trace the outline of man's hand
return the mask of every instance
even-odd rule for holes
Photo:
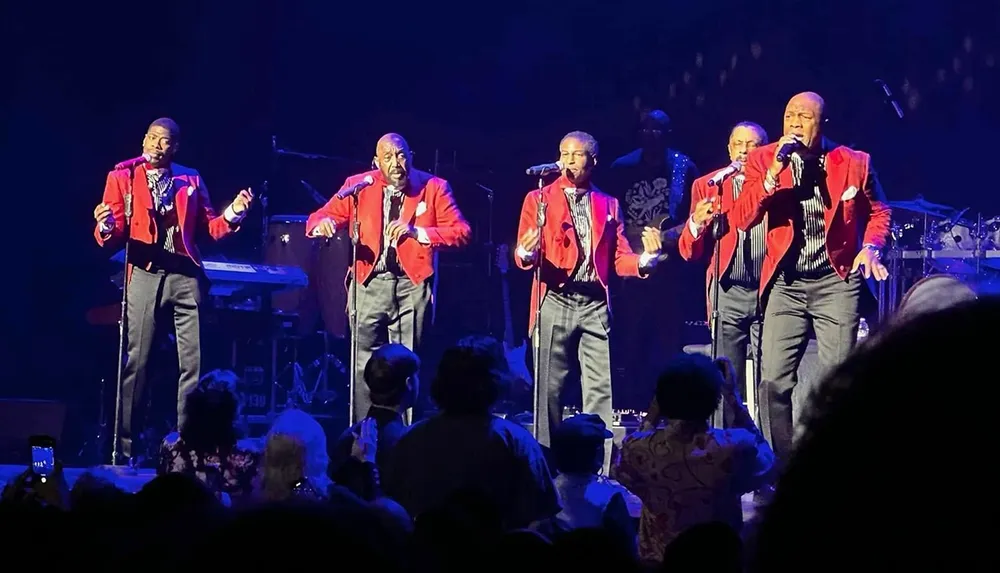
[[[885,266],[881,263],[879,251],[873,247],[865,246],[855,257],[851,271],[852,273],[860,270],[863,277],[867,279],[873,277],[878,281],[885,280],[888,276],[888,272]]]
[[[310,234],[311,237],[322,237],[329,238],[333,237],[336,231],[336,226],[332,219],[328,218],[324,218],[316,225]]]
[[[362,462],[366,462],[375,463],[378,443],[378,429],[376,420],[372,418],[367,418],[362,421],[358,432],[353,434],[354,438],[351,451],[351,456]]]
[[[404,236],[415,236],[416,232],[413,226],[400,220],[396,220],[389,223],[385,232],[387,239],[393,244],[397,244]]]
[[[231,204],[231,208],[236,215],[242,215],[250,206],[254,198],[251,187],[246,189],[241,190]]]
[[[533,227],[528,229],[519,239],[518,246],[525,251],[532,253],[536,250],[539,242],[540,236],[539,230]]]
[[[778,154],[782,148],[787,144],[801,141],[796,135],[784,135],[778,140],[771,166],[769,167],[768,172],[773,178],[777,179],[778,175],[787,168],[788,162],[779,161]]]
[[[691,217],[692,222],[700,228],[704,228],[712,219],[715,215],[715,207],[716,197],[712,197],[703,199],[697,203]]]
[[[662,243],[660,231],[657,229],[646,226],[643,231],[641,238],[645,254],[652,255],[658,254],[662,248]]]
[[[97,224],[104,228],[114,226],[114,218],[112,212],[111,207],[105,203],[101,203],[94,209],[94,218]]]

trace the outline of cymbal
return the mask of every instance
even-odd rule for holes
[[[937,204],[927,201],[923,197],[918,195],[914,200],[889,202],[890,208],[937,216],[946,217],[954,211],[954,208],[945,205]]]

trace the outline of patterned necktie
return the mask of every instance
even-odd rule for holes
[[[149,174],[148,183],[153,196],[155,207],[161,216],[173,208],[173,198],[171,192],[173,185],[173,180],[165,170],[148,172]]]

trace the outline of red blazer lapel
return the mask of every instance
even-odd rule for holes
[[[602,241],[605,229],[608,221],[609,211],[608,197],[603,195],[595,188],[590,191],[591,220],[592,238],[590,242],[591,257],[595,257],[599,243]]]
[[[401,215],[402,219],[412,225],[417,215],[416,210],[425,197],[426,181],[415,171],[415,178],[411,183],[407,191],[404,195],[403,202],[401,208]]]
[[[148,211],[152,209],[153,205],[151,193],[147,181],[147,172],[145,167],[142,166],[135,170],[132,187],[133,217],[140,209]]]
[[[187,236],[189,231],[193,231],[196,221],[187,222],[187,217],[191,200],[198,200],[192,197],[197,191],[192,182],[188,177],[184,176],[172,175],[173,185],[172,190],[179,223],[185,244],[187,247]],[[195,215],[197,211],[197,205],[195,205]]]
[[[844,194],[849,187],[849,180],[851,163],[845,155],[842,148],[837,148],[827,154],[825,168],[827,189],[830,194],[830,211],[835,211],[842,199]]]
[[[544,246],[550,249],[550,258],[557,267],[562,268],[575,263],[577,256],[577,244],[575,231],[565,191],[555,184],[545,189],[547,207],[545,228],[550,229],[551,235],[545,239],[549,242]]]
[[[381,184],[376,184],[362,190],[358,199],[358,211],[362,243],[367,245],[376,258],[381,251],[384,233],[383,224],[384,215],[383,210],[383,198],[384,190]],[[373,257],[372,261],[373,265],[375,261]]]

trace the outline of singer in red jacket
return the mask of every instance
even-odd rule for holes
[[[141,405],[148,403],[145,398],[148,361],[159,318],[169,317],[174,325],[179,363],[178,400],[178,427],[184,422],[184,398],[201,377],[200,310],[205,301],[207,284],[197,243],[202,238],[220,239],[237,230],[253,199],[250,189],[242,190],[222,215],[216,215],[199,171],[171,162],[180,144],[180,129],[172,119],[162,117],[150,124],[142,143],[144,158],[130,168],[113,170],[108,175],[102,201],[94,210],[95,225],[94,236],[100,246],[115,249],[129,242],[128,265],[126,271],[127,305],[126,313],[127,339],[121,398],[122,404],[119,453],[130,462],[133,451],[132,434],[143,417]],[[131,219],[127,230],[125,212],[129,200],[131,204]]]
[[[374,161],[375,170],[348,177],[342,189],[349,189],[371,177],[372,185],[362,185],[357,192],[357,217],[360,237],[353,272],[357,279],[348,288],[357,288],[357,317],[358,355],[354,360],[356,379],[352,424],[365,418],[371,403],[364,379],[364,369],[373,351],[388,342],[399,343],[418,353],[430,316],[435,250],[444,247],[458,247],[467,244],[471,234],[470,227],[456,205],[448,181],[411,167],[412,154],[407,143],[399,134],[389,133],[378,140]],[[334,197],[307,219],[306,232],[309,237],[332,237],[337,229],[345,228],[350,232],[353,225],[354,197]]]
[[[612,270],[620,276],[643,276],[651,269],[661,248],[660,232],[648,227],[642,235],[644,254],[634,254],[625,235],[623,214],[618,200],[602,192],[593,185],[590,177],[598,157],[598,144],[590,134],[577,131],[566,135],[558,146],[564,173],[554,182],[526,195],[521,212],[515,262],[522,269],[533,270],[540,264],[541,285],[536,275],[532,288],[529,333],[539,337],[540,351],[539,371],[540,397],[536,416],[538,432],[535,439],[548,448],[551,436],[562,417],[561,392],[566,381],[580,377],[584,412],[599,415],[610,428],[612,421],[612,393],[609,342],[611,315],[609,306],[608,285]],[[538,205],[541,197],[546,205],[540,235],[538,231]],[[535,313],[540,303],[540,322],[535,329]]]
[[[751,151],[745,166],[746,179],[742,193],[732,208],[729,221],[746,232],[764,218],[766,233],[765,252],[759,287],[765,309],[762,348],[760,411],[763,431],[781,462],[787,460],[792,448],[793,432],[791,397],[810,328],[815,331],[819,361],[825,369],[836,367],[856,344],[860,318],[859,302],[866,278],[884,280],[889,275],[879,256],[889,233],[891,212],[884,199],[868,154],[832,144],[822,136],[824,101],[818,94],[807,92],[793,96],[785,108],[783,137],[777,142]]]
[[[736,124],[730,134],[727,148],[731,162],[739,162],[739,171],[727,177],[717,186],[710,186],[709,181],[722,175],[725,169],[719,169],[695,180],[691,192],[691,215],[678,240],[679,253],[684,260],[693,261],[702,257],[707,249],[711,249],[711,261],[707,269],[706,284],[710,325],[712,320],[716,265],[718,261],[721,278],[719,292],[718,324],[713,331],[718,337],[719,355],[730,359],[736,371],[741,390],[746,392],[746,366],[749,349],[753,349],[752,355],[757,361],[761,329],[761,315],[758,302],[760,275],[764,254],[765,228],[762,220],[753,226],[749,232],[739,230],[729,222],[726,213],[733,205],[742,192],[745,177],[741,169],[751,151],[767,143],[767,134],[760,125],[750,122]],[[712,238],[712,222],[718,216],[723,232],[718,247],[720,260],[716,261],[716,245]],[[715,427],[725,427],[725,412],[719,411],[714,422]]]

